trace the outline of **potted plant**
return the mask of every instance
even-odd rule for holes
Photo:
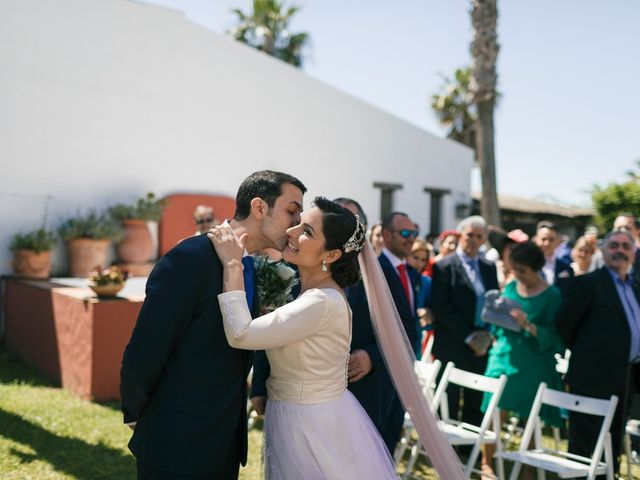
[[[122,270],[115,265],[104,270],[101,266],[97,266],[89,275],[89,287],[100,297],[113,297],[123,288],[128,277],[128,272]]]
[[[100,215],[92,211],[85,215],[68,219],[59,228],[59,234],[66,243],[68,248],[70,259],[70,272],[72,276],[86,278],[94,265],[102,265],[106,264],[107,251],[112,242],[117,241],[122,237],[122,230],[119,224],[106,215]]]
[[[44,228],[24,233],[19,233],[13,236],[10,246],[14,258],[12,264],[14,270],[17,276],[36,279],[44,279],[49,277],[51,266],[51,251],[57,242],[57,238],[55,233]]]
[[[154,243],[149,228],[148,222],[157,222],[162,218],[162,214],[167,201],[156,197],[153,193],[149,192],[146,196],[139,199],[134,205],[118,204],[110,208],[109,212],[113,219],[121,222],[125,231],[124,239],[117,245],[117,254],[122,261],[130,263],[142,263],[155,260]]]

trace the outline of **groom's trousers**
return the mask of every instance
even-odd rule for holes
[[[237,462],[233,466],[230,461],[223,467],[224,471],[220,470],[209,476],[204,477],[200,476],[186,476],[168,472],[161,471],[144,465],[138,461],[137,464],[137,479],[140,480],[237,480],[239,473],[239,465]]]

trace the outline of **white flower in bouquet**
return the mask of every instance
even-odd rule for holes
[[[277,273],[280,278],[284,281],[287,281],[294,277],[296,273],[294,269],[288,266],[286,263],[278,262],[277,265]]]

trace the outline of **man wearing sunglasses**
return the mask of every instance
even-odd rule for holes
[[[411,220],[407,214],[399,212],[392,212],[382,221],[382,234],[384,241],[384,247],[379,257],[379,261],[411,345],[416,344],[418,333],[418,319],[415,306],[416,290],[420,284],[418,272],[407,264],[406,259],[410,254],[413,243],[419,232],[416,224]],[[382,394],[381,407],[381,434],[392,455],[400,436],[404,417],[404,410],[396,393],[389,376],[385,371],[380,381]]]
[[[211,228],[218,224],[214,214],[214,210],[212,207],[205,205],[198,205],[194,211],[193,215],[196,228],[196,235],[204,234]]]

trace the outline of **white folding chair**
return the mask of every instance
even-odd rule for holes
[[[439,421],[439,427],[453,446],[468,445],[472,446],[472,450],[465,467],[465,473],[468,479],[473,472],[481,473],[474,467],[483,444],[495,444],[497,453],[502,453],[502,447],[500,437],[500,416],[498,405],[507,380],[506,376],[502,375],[497,379],[457,369],[453,363],[449,362],[446,367],[434,396],[433,404],[435,410],[443,400],[446,389],[450,383],[465,388],[493,394],[482,421],[479,426],[444,418]],[[412,472],[416,461],[419,455],[427,455],[419,441],[412,449],[411,456],[408,462],[404,479]],[[497,476],[500,480],[504,479],[504,470],[502,460],[496,456],[497,470]]]
[[[640,420],[629,419],[625,427],[624,444],[625,453],[627,462],[627,474],[628,478],[632,479],[631,473],[632,469],[632,465],[640,465],[640,461],[637,457],[637,453],[632,452],[631,441],[631,436],[640,437]]]
[[[441,364],[440,360],[436,360],[432,363],[428,363],[423,361],[416,361],[414,364],[414,370],[417,376],[419,382],[422,387],[422,392],[431,404],[435,386],[435,381],[440,370]],[[397,446],[394,454],[394,458],[397,464],[402,459],[406,451],[414,442],[414,438],[415,430],[409,414],[405,413],[403,428],[404,432]]]
[[[613,396],[608,400],[597,399],[548,389],[545,383],[541,383],[534,401],[520,444],[520,449],[516,452],[501,452],[500,457],[515,462],[511,475],[509,480],[517,480],[522,464],[529,465],[538,469],[538,480],[544,480],[545,476],[544,471],[554,472],[559,478],[581,478],[585,477],[591,480],[597,475],[606,474],[608,480],[613,480],[613,459],[611,441],[609,430],[618,400],[617,396]],[[591,458],[584,457],[557,450],[545,449],[542,445],[542,434],[539,413],[543,404],[581,413],[599,416],[603,417],[602,426]],[[534,450],[528,450],[532,437],[534,438]],[[601,461],[604,450],[605,462]]]

